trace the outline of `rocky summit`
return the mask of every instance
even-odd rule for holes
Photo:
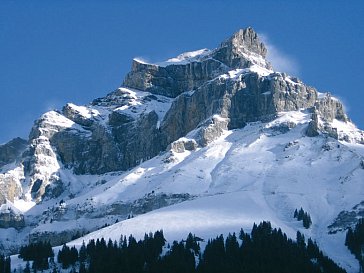
[[[203,49],[185,53],[163,62],[149,63],[139,59],[133,59],[131,70],[126,76],[121,87],[101,98],[97,98],[87,105],[81,106],[69,103],[59,110],[45,113],[34,124],[27,141],[17,138],[0,147],[0,197],[1,211],[0,224],[8,236],[28,237],[35,241],[41,237],[49,239],[55,245],[69,241],[77,233],[88,233],[101,227],[100,222],[110,224],[133,214],[143,214],[184,201],[194,200],[204,196],[239,191],[245,187],[237,182],[226,188],[217,182],[224,178],[234,180],[234,173],[241,173],[247,168],[253,181],[260,177],[259,181],[267,179],[267,167],[252,169],[258,154],[252,153],[250,159],[237,169],[215,162],[215,158],[226,159],[234,155],[219,151],[216,144],[230,134],[240,134],[240,140],[246,145],[244,149],[267,137],[273,144],[261,147],[275,156],[271,162],[275,168],[290,171],[287,160],[296,156],[293,150],[304,155],[304,164],[315,164],[320,151],[325,148],[331,161],[336,156],[345,163],[353,159],[359,167],[343,167],[336,176],[360,183],[363,176],[355,173],[363,163],[364,132],[355,127],[346,114],[342,103],[329,93],[320,93],[297,78],[275,70],[266,58],[267,49],[251,27],[238,31],[214,49]],[[335,206],[325,228],[331,223],[340,231],[355,223],[354,218],[342,227],[336,218],[339,212],[349,210],[362,200],[354,198],[352,202],[346,201]],[[213,148],[217,154],[210,162],[214,166],[208,179],[204,173],[204,159]],[[182,173],[180,164],[187,164],[189,159],[200,170],[200,174]],[[185,180],[200,181],[190,189],[191,183],[172,185],[180,174]],[[15,251],[19,245],[15,242],[2,242],[2,247],[8,251]],[[329,174],[336,162],[331,166],[321,165],[321,172]],[[112,188],[115,194],[111,199],[101,194]],[[232,136],[231,145],[238,145],[238,138]],[[69,223],[69,229],[56,225],[63,222]],[[274,187],[269,187],[269,193],[277,192]],[[271,172],[271,180],[280,173]],[[281,217],[287,217],[279,206]],[[293,205],[287,201],[284,205],[288,208]],[[142,164],[154,165],[149,169]],[[289,178],[279,175],[284,181]],[[275,142],[278,138],[285,143]],[[271,206],[279,205],[272,201]],[[218,166],[226,169],[219,171]],[[220,175],[213,177],[214,172]]]

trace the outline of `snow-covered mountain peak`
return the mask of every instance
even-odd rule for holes
[[[66,104],[61,111],[50,111],[42,115],[34,124],[28,141],[20,140],[0,146],[10,156],[0,156],[0,204],[6,214],[11,209],[11,220],[0,223],[0,227],[8,227],[3,236],[30,240],[49,239],[54,245],[69,241],[78,233],[87,233],[135,214],[136,220],[130,219],[109,229],[138,234],[162,228],[173,239],[188,231],[202,232],[202,236],[239,227],[250,227],[254,221],[269,220],[290,234],[303,229],[291,216],[293,210],[302,206],[311,213],[314,223],[312,229],[304,231],[306,235],[315,237],[335,258],[344,261],[349,255],[343,246],[331,248],[340,252],[340,258],[331,249],[330,239],[342,242],[342,234],[328,236],[327,231],[343,230],[348,226],[335,218],[342,212],[349,211],[363,200],[362,174],[364,163],[364,133],[351,123],[340,101],[328,93],[323,94],[296,78],[273,70],[265,59],[266,49],[252,28],[239,31],[212,51],[206,49],[184,53],[163,63],[153,64],[135,60],[122,86],[87,105]],[[210,224],[198,223],[198,218],[181,225],[182,220],[189,212],[193,212]],[[17,247],[20,241],[13,243],[3,242],[4,247]],[[174,213],[178,213],[170,224],[166,219]],[[104,231],[89,236],[107,236]],[[335,229],[328,228],[335,222]],[[215,205],[208,211],[211,202]]]
[[[284,73],[274,72],[265,60],[266,48],[260,41],[258,35],[250,28],[240,30],[214,50],[205,49],[184,53],[158,66],[134,60],[132,70],[126,77],[123,86],[86,106],[78,106],[69,102],[61,111],[51,111],[44,114],[35,124],[30,135],[30,144],[27,150],[17,161],[24,166],[25,186],[25,193],[32,189],[38,201],[45,195],[55,196],[64,186],[55,187],[55,191],[51,185],[60,181],[59,169],[67,168],[78,174],[100,174],[116,171],[124,171],[169,149],[181,151],[192,151],[207,145],[223,134],[227,130],[241,128],[252,122],[265,122],[275,120],[276,127],[285,127],[300,123],[299,121],[287,121],[281,122],[280,113],[299,113],[303,111],[310,120],[306,122],[306,135],[315,136],[325,133],[332,137],[349,142],[363,142],[363,133],[352,125],[348,125],[348,119],[340,101],[329,95],[324,95],[297,79],[289,76]],[[50,166],[47,170],[43,167],[46,163]]]

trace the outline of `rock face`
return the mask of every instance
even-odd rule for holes
[[[23,139],[19,138],[15,138],[4,145],[0,145],[0,168],[5,165],[10,163],[16,160],[26,148],[27,144],[27,141]]]
[[[24,216],[22,215],[16,214],[9,210],[8,212],[1,212],[0,215],[0,228],[9,228],[14,227],[12,228],[20,229],[24,227],[25,225]]]
[[[212,51],[203,51],[198,54],[189,60],[182,59],[183,54],[173,62],[167,62],[161,65],[150,64],[134,59],[132,65],[132,70],[126,77],[123,84],[124,86],[141,90],[170,97],[176,97],[184,92],[196,89],[208,81],[230,70],[238,68],[247,68],[254,64],[257,64],[265,68],[270,68],[270,64],[265,61],[266,49],[263,43],[261,43],[257,35],[252,28],[247,28],[236,33],[230,38],[224,42],[216,49]]]
[[[202,85],[205,82],[212,79],[222,73],[228,71],[228,68],[222,63],[213,59],[207,59],[196,62],[192,62],[185,64],[181,64],[169,65],[165,67],[152,64],[143,63],[137,60],[133,60],[131,72],[126,77],[123,84],[124,86],[150,92],[156,94],[158,94],[173,98],[186,91],[195,89]]]
[[[305,134],[315,136],[323,132],[337,138],[339,133],[330,125],[333,120],[348,121],[341,103],[330,95],[322,96],[313,88],[283,73],[274,72],[270,64],[265,58],[267,49],[252,28],[240,30],[214,50],[201,50],[182,54],[176,58],[157,64],[150,64],[137,60],[133,60],[131,72],[127,74],[122,87],[102,98],[96,99],[88,106],[79,106],[69,103],[60,112],[54,111],[46,113],[36,122],[30,134],[28,143],[20,139],[16,139],[0,147],[0,167],[18,160],[17,173],[5,171],[0,176],[0,186],[2,190],[0,197],[0,203],[30,194],[30,198],[38,202],[45,196],[59,196],[66,187],[66,182],[60,178],[60,170],[69,169],[76,174],[102,174],[115,171],[124,171],[168,149],[178,152],[195,149],[199,146],[205,146],[219,136],[226,130],[244,127],[248,122],[269,121],[275,118],[280,111],[311,111],[313,118]]]
[[[21,196],[22,194],[22,187],[21,183],[25,177],[24,176],[24,169],[20,166],[13,169],[0,174],[0,205],[6,203],[6,200],[13,202],[15,198]]]
[[[350,228],[354,229],[356,224],[358,223],[358,219],[360,219],[364,217],[364,201],[363,201],[358,204],[354,206],[351,210],[347,211],[341,211],[333,223],[328,226],[329,232],[332,233],[337,233],[337,232],[346,230]]]
[[[95,174],[103,173],[114,171],[125,170],[136,165],[139,161],[148,159],[158,154],[161,150],[165,149],[166,145],[161,138],[161,133],[158,126],[160,119],[159,115],[163,109],[157,114],[155,110],[133,108],[133,104],[145,105],[149,104],[167,108],[169,107],[169,100],[144,93],[139,97],[135,97],[133,93],[120,89],[113,92],[106,97],[93,102],[93,106],[104,111],[104,116],[88,117],[73,109],[69,106],[63,109],[63,114],[69,119],[77,124],[81,124],[86,133],[81,135],[72,130],[66,130],[59,132],[52,137],[51,142],[56,149],[61,160],[66,167],[72,167],[77,174],[82,174],[86,173]],[[126,113],[120,109],[124,107],[131,107],[130,112]]]
[[[335,119],[343,121],[348,121],[348,119],[345,113],[342,103],[337,99],[332,97],[330,93],[326,93],[324,97],[319,100],[315,103],[315,107],[320,114],[320,115],[324,120],[328,122],[332,122]]]
[[[314,137],[319,135],[319,126],[318,115],[316,111],[313,113],[312,114],[311,119],[312,119],[307,127],[306,131],[306,135],[310,137]]]
[[[317,94],[316,90],[301,83],[295,83],[283,74],[277,73],[273,73],[268,76],[262,76],[257,73],[250,71],[246,73],[242,73],[233,79],[229,77],[219,77],[207,83],[199,88],[193,93],[185,93],[176,98],[166,116],[162,126],[162,131],[164,132],[169,143],[185,135],[192,130],[211,117],[217,115],[228,120],[227,128],[232,129],[244,127],[247,122],[263,121],[267,121],[275,117],[278,112],[285,111],[294,111],[304,108],[308,108],[313,106],[317,99]]]
[[[265,61],[267,50],[264,44],[260,40],[256,32],[251,28],[249,27],[245,29],[242,29],[237,32],[231,37],[224,42],[213,52],[212,57],[213,58],[220,61],[229,67],[233,69],[240,68],[245,68],[249,67],[254,64],[257,64],[265,68],[271,69],[271,65]],[[253,56],[255,58],[250,58]]]

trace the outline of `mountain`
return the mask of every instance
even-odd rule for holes
[[[1,246],[6,252],[15,253],[23,241],[50,240],[52,245],[60,245],[84,234],[92,232],[70,244],[80,244],[85,240],[102,236],[119,240],[120,234],[133,234],[140,238],[147,232],[163,229],[168,240],[183,239],[190,231],[204,239],[243,228],[249,230],[255,222],[267,220],[294,238],[297,230],[317,241],[320,248],[349,272],[358,272],[358,264],[344,245],[345,230],[354,225],[363,214],[364,200],[364,133],[350,121],[341,102],[329,93],[321,93],[294,77],[275,71],[266,58],[267,50],[252,27],[240,30],[213,50],[205,49],[185,53],[161,63],[149,63],[139,59],[133,60],[131,69],[120,88],[84,106],[69,103],[61,109],[44,113],[34,124],[27,141],[16,139],[0,147],[0,207]],[[312,218],[312,226],[306,230],[293,216],[294,211],[302,207]]]

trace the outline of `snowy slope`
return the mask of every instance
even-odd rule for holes
[[[220,138],[206,147],[196,151],[179,154],[165,154],[152,159],[106,183],[104,190],[96,189],[86,194],[97,203],[112,202],[116,200],[136,199],[148,193],[190,193],[195,199],[143,214],[97,231],[70,243],[78,245],[92,238],[106,237],[117,241],[121,234],[131,234],[140,238],[147,232],[163,229],[169,241],[178,240],[185,237],[191,231],[206,239],[222,233],[237,231],[242,227],[248,231],[254,223],[264,220],[272,221],[273,226],[280,227],[290,236],[294,238],[297,230],[316,240],[321,248],[331,257],[350,272],[357,272],[357,263],[344,245],[344,233],[328,235],[327,226],[331,224],[341,210],[349,209],[364,199],[364,189],[361,185],[364,170],[359,165],[363,158],[361,145],[348,145],[322,135],[316,138],[305,137],[303,133],[309,119],[304,112],[283,113],[275,122],[250,124],[243,129],[228,131]],[[293,210],[301,207],[310,214],[313,222],[311,229],[303,229],[302,224],[293,218]],[[286,133],[277,132],[275,125],[294,120],[297,126]],[[176,159],[170,163],[163,163],[169,155]]]
[[[96,231],[68,244],[78,245],[92,238],[106,237],[117,241],[121,234],[126,235],[132,234],[140,238],[147,232],[163,229],[166,237],[170,242],[184,238],[190,232],[207,239],[221,233],[238,232],[241,227],[249,231],[253,224],[265,220],[271,221],[273,226],[282,228],[290,237],[294,238],[297,230],[316,240],[323,251],[350,272],[358,272],[357,262],[344,245],[345,231],[330,235],[328,227],[342,210],[349,210],[364,199],[363,174],[362,162],[364,158],[364,150],[363,145],[338,141],[323,134],[317,137],[306,137],[305,131],[310,119],[310,114],[303,111],[281,113],[274,121],[266,123],[258,122],[249,124],[244,128],[224,132],[222,136],[207,146],[196,150],[177,153],[171,150],[151,159],[124,173],[111,173],[103,175],[74,175],[71,170],[61,169],[59,173],[62,180],[69,181],[68,192],[73,194],[72,198],[65,193],[56,200],[66,200],[62,205],[54,200],[46,200],[30,209],[26,215],[32,229],[31,234],[82,230],[86,227]],[[130,211],[135,217],[127,220],[109,212],[113,204],[127,204],[154,196],[158,199],[160,195],[187,194],[187,200],[177,200],[176,204],[145,213],[137,213]],[[294,210],[301,207],[310,214],[313,222],[312,227],[306,231],[293,217]],[[2,235],[15,240],[26,240],[31,228],[26,228],[21,234],[15,233],[13,229],[9,229]],[[101,229],[106,223],[112,226]],[[56,220],[57,213],[63,216]],[[292,128],[283,127],[287,123]],[[341,123],[335,120],[333,124]]]

